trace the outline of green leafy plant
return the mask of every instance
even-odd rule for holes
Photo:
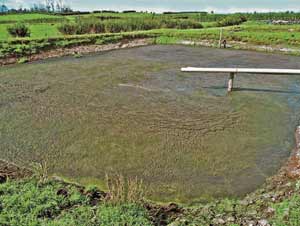
[[[19,58],[17,62],[20,64],[26,63],[30,61],[29,60],[27,57],[21,57],[20,60]]]

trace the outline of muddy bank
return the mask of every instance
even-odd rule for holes
[[[101,45],[86,45],[78,46],[67,48],[56,48],[51,50],[41,51],[40,53],[28,56],[26,56],[26,61],[30,62],[52,58],[54,58],[72,55],[76,57],[76,56],[80,56],[81,54],[85,54],[94,53],[113,50],[119,49],[130,48],[147,45],[151,43],[151,39],[137,39],[135,40],[122,40],[121,42],[109,44]],[[0,59],[0,66],[3,65],[14,64],[18,62],[21,57],[7,57],[9,58]]]
[[[154,42],[152,38],[147,38],[143,39],[127,40],[122,40],[121,42],[109,44],[99,45],[84,45],[72,47],[64,48],[57,48],[50,50],[44,50],[37,54],[32,55],[28,56],[23,56],[26,58],[26,62],[30,62],[35,61],[72,55],[76,57],[82,54],[87,54],[119,49],[129,48],[141,46],[150,45]],[[233,41],[228,41],[227,48],[232,49],[251,50],[256,51],[274,53],[280,53],[294,55],[299,55],[300,51],[299,49],[277,46],[257,45],[249,43]],[[213,40],[204,40],[194,41],[186,40],[177,41],[176,44],[209,47],[218,48],[218,44]],[[23,57],[8,57],[6,58],[0,59],[0,66],[3,65],[13,64],[17,63]]]
[[[0,183],[3,183],[7,181],[7,179],[19,179],[26,178],[32,175],[32,171],[31,170],[24,167],[20,167],[19,165],[14,164],[14,163],[3,160],[0,160]]]
[[[279,46],[258,45],[249,43],[234,41],[228,41],[227,44],[227,48],[229,49],[233,49],[250,50],[263,52],[276,53],[280,53],[294,55],[299,55],[300,53],[300,49],[298,48],[291,48]],[[217,43],[214,41],[210,40],[192,41],[186,40],[182,40],[178,42],[177,43],[177,44],[188,45],[202,46],[209,47],[219,47]]]
[[[298,126],[295,133],[295,138],[296,146],[294,150],[292,152],[291,156],[288,161],[286,165],[281,171],[283,171],[286,175],[288,178],[295,179],[300,179],[300,126]]]

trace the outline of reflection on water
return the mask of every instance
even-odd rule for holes
[[[252,75],[239,74],[235,82],[236,91],[228,96],[225,88],[228,74],[189,74],[179,72],[182,66],[231,67],[300,68],[299,57],[273,55],[251,52],[177,46],[149,46],[138,48],[114,51],[85,57],[79,59],[65,58],[24,65],[3,67],[0,72],[0,153],[3,158],[24,164],[46,158],[51,164],[53,173],[85,183],[96,183],[102,186],[105,173],[117,172],[129,177],[136,176],[143,178],[150,191],[150,198],[161,201],[177,201],[190,203],[214,197],[243,195],[261,185],[267,177],[275,173],[285,161],[293,147],[293,132],[298,120],[300,81],[297,76]]]

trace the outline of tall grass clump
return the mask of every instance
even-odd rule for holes
[[[25,37],[30,36],[30,31],[29,27],[26,24],[19,22],[13,25],[8,27],[7,30],[9,33],[10,34],[15,37]]]
[[[145,188],[142,180],[140,180],[137,178],[123,178],[125,177],[119,174],[112,177],[107,175],[106,176],[106,185],[108,189],[107,201],[112,204],[133,203],[138,204],[142,203],[145,195]]]
[[[134,18],[122,19],[104,20],[100,20],[96,17],[92,17],[84,18],[78,17],[75,22],[69,23],[65,23],[59,26],[59,31],[64,34],[69,35],[79,34],[102,33],[115,33],[137,31],[166,28],[183,29],[198,29],[203,28],[202,24],[195,20],[188,20],[172,19],[168,20],[161,18]]]
[[[33,174],[32,176],[36,179],[37,179],[39,183],[46,183],[48,181],[49,177],[49,166],[47,161],[46,160],[39,162],[35,162],[31,164],[31,169]]]

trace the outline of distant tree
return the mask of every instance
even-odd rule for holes
[[[0,3],[0,13],[4,13],[8,12],[9,9],[8,8],[6,5],[6,0],[1,0]]]
[[[51,0],[45,0],[45,5],[46,11],[50,12],[51,8],[51,2],[50,4]]]

